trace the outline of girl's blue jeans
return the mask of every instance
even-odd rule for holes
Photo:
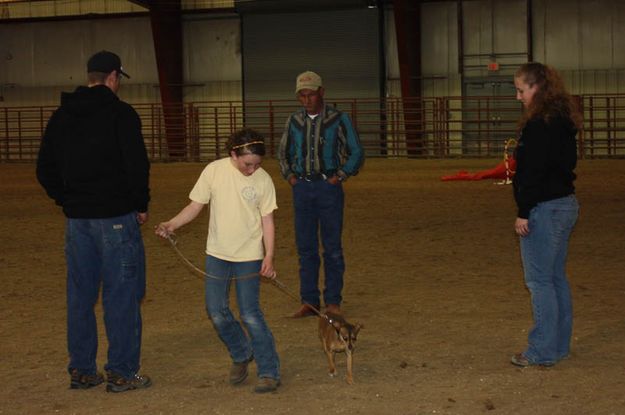
[[[237,363],[248,361],[253,357],[256,361],[258,378],[264,378],[280,379],[280,363],[276,350],[274,338],[265,320],[259,304],[260,280],[258,273],[261,267],[262,261],[233,262],[224,260],[208,255],[205,262],[206,271],[208,275],[205,279],[205,295],[207,312],[218,335],[227,348],[233,361]],[[229,294],[233,280],[235,286],[240,318],[246,331],[235,318],[229,306]]]

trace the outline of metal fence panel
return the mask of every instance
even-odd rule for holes
[[[516,137],[516,123],[522,112],[520,104],[511,97],[435,97],[431,98],[346,99],[328,100],[326,104],[335,106],[349,115],[359,133],[367,157],[405,157],[428,158],[471,157],[501,157],[506,139]],[[244,127],[254,128],[265,136],[270,156],[275,156],[287,117],[300,106],[290,99],[289,100],[253,101],[193,102],[180,104],[174,108],[165,108],[160,104],[140,104],[134,105],[142,121],[142,130],[149,157],[153,161],[208,161],[226,156],[225,144],[230,134]],[[584,125],[578,136],[579,158],[625,158],[625,94],[606,95],[584,95],[576,97],[584,116]],[[55,107],[0,107],[0,162],[35,162],[44,129]]]

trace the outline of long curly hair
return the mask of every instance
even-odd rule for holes
[[[551,67],[537,62],[530,62],[522,65],[517,69],[514,76],[530,86],[537,85],[538,89],[534,95],[530,104],[526,109],[518,124],[518,129],[521,130],[530,119],[544,119],[547,123],[553,117],[559,116],[570,119],[577,129],[581,128],[583,120],[578,106],[571,96],[566,90],[563,80],[559,73]]]

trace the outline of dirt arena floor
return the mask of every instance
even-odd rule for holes
[[[35,182],[33,164],[0,164],[1,285],[0,294],[0,414],[402,414],[625,414],[625,324],[624,309],[625,160],[580,161],[578,169],[578,197],[583,208],[570,245],[569,270],[574,300],[575,324],[571,358],[550,369],[517,369],[508,362],[512,354],[523,350],[532,320],[528,292],[524,287],[517,240],[512,230],[515,213],[510,186],[497,186],[490,179],[478,182],[440,182],[439,177],[463,169],[474,171],[493,167],[498,160],[368,160],[361,174],[346,183],[346,216],[344,243],[347,267],[343,309],[348,321],[364,323],[355,352],[355,385],[349,386],[344,382],[345,358],[339,354],[339,377],[330,379],[316,331],[317,319],[294,320],[287,317],[299,305],[272,285],[262,286],[262,304],[281,358],[283,384],[276,394],[254,395],[255,365],[243,386],[233,387],[226,382],[230,361],[204,312],[202,279],[182,263],[168,243],[153,236],[152,227],[170,217],[187,203],[187,194],[204,166],[200,164],[153,164],[151,218],[144,230],[148,267],[148,287],[144,307],[143,371],[154,379],[151,389],[120,394],[107,394],[103,385],[83,392],[68,389],[65,317],[65,267],[63,255],[64,217]],[[276,161],[268,160],[265,167],[275,179],[278,194],[276,267],[281,281],[296,292],[298,285],[290,189],[278,178]],[[208,215],[204,214],[179,234],[181,251],[201,267]],[[98,360],[101,369],[107,347],[98,303],[101,339]]]

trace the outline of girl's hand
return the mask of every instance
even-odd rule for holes
[[[155,234],[160,237],[166,239],[167,239],[173,234],[175,229],[173,225],[169,222],[163,222],[156,226],[155,227]]]
[[[261,267],[260,274],[262,276],[269,279],[275,279],[277,274],[273,266],[273,262],[272,258],[266,257],[263,260]]]

